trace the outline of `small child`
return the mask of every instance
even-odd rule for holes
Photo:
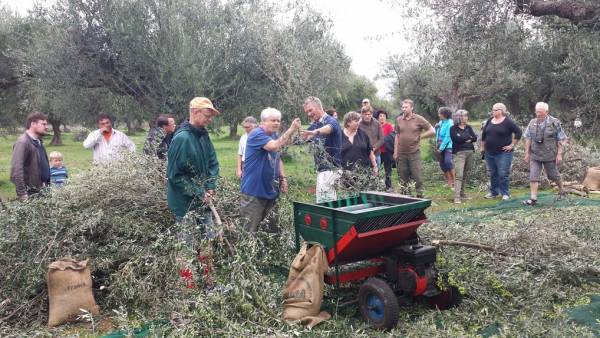
[[[49,154],[50,173],[50,177],[51,185],[57,186],[61,186],[65,184],[68,176],[67,168],[63,166],[62,161],[63,163],[63,156],[60,152],[54,151]]]

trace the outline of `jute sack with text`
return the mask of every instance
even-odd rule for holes
[[[287,321],[298,321],[302,324],[311,328],[321,322],[330,318],[330,314],[326,312],[320,312],[322,303],[324,283],[324,275],[328,269],[328,264],[324,249],[319,245],[313,245],[309,249],[307,243],[304,243],[300,251],[291,264],[290,270],[283,295],[284,300],[283,311],[283,319]]]
[[[88,260],[80,261],[68,258],[57,261],[51,263],[48,268],[47,280],[49,303],[49,311],[48,326],[52,327],[76,320],[77,316],[82,314],[82,309],[94,315],[99,313],[99,308],[94,299],[92,291],[92,282],[90,269],[88,265]]]
[[[600,167],[590,167],[587,171],[585,178],[582,184],[587,188],[590,190],[600,190]]]

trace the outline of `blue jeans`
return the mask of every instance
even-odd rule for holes
[[[487,151],[485,153],[485,158],[487,170],[490,177],[490,193],[495,196],[499,194],[504,195],[510,195],[509,188],[509,177],[513,156],[513,152],[491,153]]]

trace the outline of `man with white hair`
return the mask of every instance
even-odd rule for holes
[[[325,113],[320,99],[316,97],[311,96],[305,99],[303,107],[306,114],[312,122],[308,129],[303,132],[303,138],[307,141],[312,140],[315,146],[314,160],[318,172],[316,186],[316,199],[317,203],[325,202],[335,200],[337,196],[335,189],[335,182],[340,177],[342,132],[337,120]]]
[[[246,143],[245,155],[241,188],[241,201],[240,206],[242,217],[246,220],[245,229],[250,232],[255,233],[258,229],[259,225],[275,207],[277,198],[281,192],[286,193],[288,186],[279,152],[290,140],[293,133],[301,127],[301,123],[298,118],[294,119],[289,129],[279,138],[277,133],[279,129],[282,115],[279,110],[272,108],[266,108],[261,113],[261,124],[249,134]],[[268,221],[268,232],[276,232],[276,216]]]
[[[549,107],[547,103],[543,102],[538,102],[535,107],[536,118],[531,120],[525,132],[524,137],[526,139],[524,160],[529,163],[530,171],[529,179],[530,181],[530,198],[523,202],[525,205],[536,206],[539,182],[542,166],[544,167],[548,178],[556,183],[559,189],[559,194],[563,194],[563,187],[561,178],[557,167],[562,160],[563,143],[567,138],[559,120],[549,115]]]

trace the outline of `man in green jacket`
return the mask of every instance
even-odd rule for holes
[[[213,283],[211,276],[212,266],[211,240],[215,238],[216,232],[212,227],[212,219],[211,214],[206,205],[215,194],[216,180],[219,174],[219,166],[214,147],[210,140],[206,127],[211,123],[213,118],[220,113],[208,98],[197,97],[190,101],[189,111],[190,115],[189,120],[183,123],[175,133],[168,151],[167,178],[168,176],[167,199],[170,210],[175,214],[178,224],[182,229],[177,237],[191,249],[198,251],[198,258],[202,267],[205,286],[210,288]],[[180,274],[190,288],[195,286],[191,265],[188,260],[181,268]],[[189,211],[196,211],[189,217],[185,217]],[[190,233],[191,229],[197,229],[198,233]],[[191,226],[185,226],[189,221],[194,222]],[[201,245],[195,244],[198,240],[203,241]]]

